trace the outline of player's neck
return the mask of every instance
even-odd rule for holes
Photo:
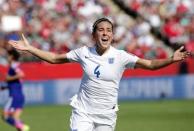
[[[107,52],[109,50],[110,46],[107,48],[104,49],[100,48],[97,44],[96,46],[96,50],[97,54],[101,56]]]

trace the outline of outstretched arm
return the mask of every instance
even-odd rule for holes
[[[57,54],[50,52],[41,50],[34,47],[30,45],[28,41],[22,33],[22,39],[18,41],[15,41],[11,40],[7,42],[15,48],[19,50],[30,52],[32,54],[40,58],[41,59],[46,61],[50,63],[59,63],[57,64],[61,63],[64,63],[69,62],[66,56],[66,54]]]
[[[184,60],[191,55],[190,52],[184,51],[183,53],[182,50],[184,49],[183,45],[182,47],[175,51],[172,57],[165,59],[158,59],[152,60],[142,59],[140,58],[136,63],[135,68],[141,68],[145,69],[154,70],[162,68],[167,66],[173,63],[178,62]]]

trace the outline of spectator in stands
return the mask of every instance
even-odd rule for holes
[[[94,18],[105,15],[106,16],[111,16],[112,19],[115,20],[115,24],[122,33],[127,35],[119,36],[119,43],[113,44],[119,48],[126,49],[131,43],[131,39],[132,35],[130,32],[134,25],[131,24],[132,20],[126,15],[122,12],[113,12],[115,7],[112,7],[102,0],[91,1],[83,0],[69,1],[71,0],[34,0],[36,1],[30,0],[23,0],[22,2],[19,0],[11,0],[7,1],[2,1],[1,5],[3,14],[10,14],[18,16],[22,19],[22,27],[25,27],[24,31],[28,36],[29,40],[33,46],[46,50],[54,52],[66,52],[73,49],[80,47],[84,45],[84,43],[92,43],[92,40],[87,37],[90,33],[90,29],[89,27],[94,19]],[[27,60],[31,59],[31,61],[37,60],[34,56],[26,55],[22,60]],[[144,37],[144,40],[149,40],[153,39],[150,33],[144,35],[149,37]],[[151,46],[155,46],[158,42],[154,40],[154,44]],[[142,9],[143,4],[137,8]],[[164,47],[163,51],[167,53],[166,49]],[[71,38],[67,40],[68,36],[72,36]],[[121,26],[126,30],[123,30],[120,28]],[[156,54],[157,54],[157,50],[153,50]],[[123,21],[128,21],[130,22],[123,23]],[[143,38],[136,37],[136,39],[141,39]],[[12,32],[3,32],[5,34]],[[90,9],[96,9],[91,11]],[[139,48],[141,52],[141,47]]]

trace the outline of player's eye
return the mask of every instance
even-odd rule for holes
[[[109,32],[112,32],[112,30],[110,29],[106,30]]]
[[[99,28],[98,31],[103,31],[105,29]]]

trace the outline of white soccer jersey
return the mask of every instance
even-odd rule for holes
[[[99,56],[97,52],[96,51],[95,46],[93,47],[89,47],[85,46],[71,51],[67,53],[67,58],[71,61],[77,62],[80,63],[83,69],[84,73],[78,94],[73,97],[71,102],[70,105],[82,111],[92,114],[106,114],[114,112],[118,110],[117,101],[118,97],[118,93],[119,83],[123,73],[126,68],[134,68],[134,66],[136,62],[139,58],[122,50],[115,49],[115,48],[111,46],[102,56]]]

